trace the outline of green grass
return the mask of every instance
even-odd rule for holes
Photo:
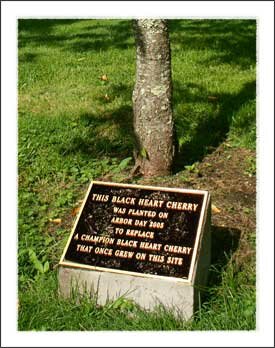
[[[166,313],[147,314],[133,307],[129,320],[127,310],[110,306],[99,310],[94,303],[84,299],[82,305],[78,306],[72,301],[59,300],[57,296],[55,269],[67,239],[73,220],[72,211],[83,197],[89,182],[103,175],[117,175],[117,181],[121,178],[121,169],[132,165],[133,134],[131,97],[135,78],[135,48],[131,20],[35,20],[18,20],[18,169],[19,175],[18,268],[20,305],[19,316],[19,330],[114,329],[120,330],[133,329],[159,330],[188,329],[253,329],[255,325],[255,315],[245,309],[252,308],[255,295],[253,278],[246,280],[247,268],[239,270],[237,276],[233,275],[234,263],[219,269],[222,281],[209,289],[207,301],[194,321],[186,324],[174,319]],[[179,150],[175,171],[191,166],[226,139],[233,145],[255,149],[255,124],[256,22],[251,20],[174,20],[169,22],[172,52],[173,104]],[[249,172],[255,175],[255,165],[251,162]],[[100,79],[101,75],[107,75],[107,82]],[[54,223],[54,219],[61,219],[61,224]],[[116,321],[109,320],[115,312]],[[87,318],[81,328],[82,317]]]
[[[91,330],[208,330],[251,330],[255,328],[256,315],[255,310],[255,268],[249,264],[244,265],[243,271],[236,272],[235,265],[229,262],[227,268],[221,271],[213,267],[211,273],[212,278],[219,277],[220,283],[208,289],[207,298],[198,312],[194,315],[194,320],[184,321],[175,317],[169,312],[160,307],[153,312],[147,312],[143,311],[131,301],[121,298],[102,307],[97,305],[96,298],[90,298],[87,293],[79,299],[73,294],[70,299],[63,299],[58,296],[56,275],[53,271],[50,275],[39,275],[28,287],[28,291],[19,293],[19,330]],[[250,260],[251,264],[255,264],[255,260]]]
[[[255,123],[256,119],[255,100],[256,86],[255,82],[256,68],[256,52],[255,21],[243,20],[197,20],[189,21],[171,21],[170,26],[171,31],[174,96],[174,112],[180,152],[179,162],[186,164],[192,163],[199,160],[215,147],[229,135],[232,145],[255,148]]]

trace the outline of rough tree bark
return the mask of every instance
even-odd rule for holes
[[[173,124],[171,100],[172,94],[171,65],[170,45],[167,24],[167,20],[151,19],[134,20],[134,25],[136,37],[136,81],[133,93],[134,129],[136,139],[135,164],[135,169],[145,176],[162,175],[168,175],[170,172],[174,154],[173,139]]]

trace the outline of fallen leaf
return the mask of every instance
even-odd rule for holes
[[[212,212],[215,213],[219,213],[222,211],[218,208],[213,204],[212,203],[211,208]]]
[[[105,81],[109,80],[108,79],[108,78],[106,74],[102,75],[100,78],[100,80]]]
[[[214,96],[208,96],[208,100],[211,101],[217,101],[218,99],[218,97]]]
[[[72,216],[76,216],[80,210],[80,207],[77,207],[73,209],[71,213]]]
[[[55,219],[49,219],[49,221],[55,223],[55,224],[59,224],[63,221],[62,220],[61,218],[57,218]]]

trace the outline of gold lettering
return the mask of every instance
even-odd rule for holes
[[[168,244],[164,245],[164,251],[174,253],[185,254],[189,255],[192,249],[191,247],[187,247],[174,245],[166,245]]]
[[[149,228],[160,229],[164,228],[164,222],[152,221],[150,221]]]
[[[112,198],[112,202],[114,203],[130,205],[135,205],[135,202],[136,198],[132,197],[127,197],[113,196]]]
[[[119,249],[115,251],[115,256],[121,258],[129,258],[129,259],[133,257],[134,253],[134,252],[122,250],[120,250]]]
[[[77,244],[77,251],[83,253],[90,253],[93,248],[93,246],[90,246],[81,244]]]
[[[129,215],[136,216],[147,217],[154,218],[155,217],[157,213],[155,211],[145,210],[133,209],[129,209],[128,214]]]
[[[145,261],[146,257],[147,254],[145,253],[136,253],[135,258],[138,260]]]
[[[149,242],[140,242],[140,249],[154,250],[159,251],[161,249],[162,245],[162,244],[155,243]]]
[[[124,229],[122,228],[115,228],[115,234],[123,235],[124,231]]]
[[[132,237],[143,238],[154,239],[154,232],[152,231],[144,231],[131,229],[127,229],[126,232],[126,236]]]
[[[181,258],[176,257],[172,257],[168,256],[166,264],[167,262],[167,264],[180,265],[180,266],[183,265],[183,259]]]
[[[106,245],[112,245],[114,243],[115,239],[113,238],[103,236],[99,236],[91,235],[82,234],[80,239],[83,241],[91,243],[102,243]]]
[[[168,214],[169,213],[165,212],[160,211],[158,214],[159,219],[160,218],[167,219],[168,218]]]
[[[123,214],[127,213],[126,212],[126,208],[113,207],[113,209],[114,213]]]
[[[196,211],[198,206],[198,204],[182,202],[170,201],[169,200],[166,204],[166,207],[169,209],[177,210],[188,211]]]
[[[103,202],[107,202],[109,198],[109,195],[99,194],[93,194],[92,196],[92,200],[95,201]]]
[[[95,250],[95,254],[103,255],[108,256],[112,256],[113,249],[106,248],[102,247],[96,247]]]
[[[116,224],[131,225],[132,225],[133,220],[132,219],[117,217],[113,217],[111,221],[111,223]]]
[[[163,263],[164,261],[164,256],[162,255],[149,254],[149,261],[152,262],[159,263]]]
[[[152,207],[161,208],[164,202],[164,201],[159,200],[155,200],[145,199],[140,198],[138,202],[138,205],[149,207]]]
[[[146,227],[146,226],[148,223],[148,221],[144,220],[135,220],[134,225],[137,226],[142,227]]]
[[[129,240],[119,239],[117,241],[117,245],[124,247],[137,248],[137,245],[138,241],[133,240]]]

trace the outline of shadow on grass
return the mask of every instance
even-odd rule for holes
[[[71,138],[66,142],[63,143],[59,150],[62,155],[69,155],[80,152],[83,154],[88,155],[92,158],[99,158],[102,156],[118,157],[122,159],[131,155],[128,150],[134,147],[133,146],[132,108],[128,106],[124,106],[116,110],[107,112],[101,115],[99,115],[88,113],[81,114],[79,118],[79,127],[85,127],[85,136],[78,135]],[[115,130],[111,128],[115,126]]]
[[[222,278],[222,270],[225,269],[231,257],[238,248],[241,234],[241,230],[235,228],[231,228],[211,225],[211,230],[211,265],[208,277],[208,281],[207,288],[211,289],[213,286],[217,286],[221,284]],[[208,301],[211,296],[211,294],[207,291],[203,293],[203,302]]]
[[[29,33],[28,34],[42,35],[46,35],[50,33],[54,28],[55,27],[59,25],[69,25],[79,21],[79,19],[18,19],[18,31],[20,32],[24,31]]]
[[[24,52],[24,53],[19,56],[18,58],[20,63],[35,63],[38,55],[33,53]]]
[[[201,50],[206,49],[215,51],[215,59],[200,62],[203,64],[215,64],[226,63],[239,65],[243,68],[249,68],[250,64],[255,64],[256,58],[256,20],[240,19],[205,19],[203,20],[173,20],[169,21],[169,27],[171,38],[175,43],[182,43],[183,49],[186,47],[189,50]],[[181,47],[176,46],[175,50],[181,50]]]
[[[175,85],[176,93],[176,102],[180,103],[180,94],[183,98],[182,103],[208,103],[211,110],[207,109],[205,116],[190,133],[190,126],[184,117],[177,117],[176,122],[176,128],[183,132],[186,130],[191,134],[190,141],[186,142],[178,150],[173,172],[177,172],[183,169],[185,165],[200,161],[209,153],[215,150],[226,138],[230,129],[233,116],[248,102],[255,100],[256,96],[256,81],[248,83],[244,84],[239,93],[233,94],[220,94],[216,95],[215,100],[208,100],[209,93],[199,85],[188,83],[185,88],[180,85]],[[72,151],[81,151],[87,153],[107,154],[128,156],[134,145],[133,116],[133,112],[130,106],[126,105],[101,115],[82,114],[79,120],[90,128],[90,136],[88,141],[83,138],[75,139],[69,147]],[[132,89],[128,86],[121,83],[110,87],[110,95],[119,96],[127,100],[131,98]],[[119,135],[113,141],[110,133],[106,136],[101,132],[96,130],[112,124],[118,126]],[[190,88],[198,90],[196,95],[189,92]]]
[[[182,95],[182,103],[207,103],[210,108],[206,108],[206,113],[204,118],[200,120],[197,126],[192,131],[190,141],[184,143],[182,147],[179,148],[175,162],[174,172],[176,172],[184,168],[185,165],[195,163],[193,162],[201,161],[203,157],[214,150],[220,144],[225,140],[229,132],[233,117],[247,102],[255,100],[256,96],[256,81],[245,83],[239,93],[233,94],[228,94],[224,93],[216,95],[213,99],[209,99],[209,92],[200,86],[195,84],[188,84],[184,87],[178,84],[175,87],[176,92],[175,101],[176,104],[180,102],[179,99]],[[184,117],[176,117],[176,129],[184,133],[190,126]],[[198,90],[196,95],[189,92],[190,88]]]
[[[87,20],[83,19],[20,19],[18,24],[19,34],[19,39],[18,41],[19,47],[24,47],[30,43],[34,46],[39,46],[43,45],[51,47],[58,47],[62,50],[67,50],[74,51],[77,53],[87,51],[97,51],[111,49],[115,48],[120,49],[125,49],[134,45],[132,23],[130,20],[106,20],[102,21],[93,19]],[[59,29],[65,26],[71,25],[71,29],[63,30],[64,34]],[[83,26],[78,26],[81,22],[90,24]]]
[[[239,92],[235,94],[219,93],[212,98],[210,92],[198,84],[179,82],[175,79],[173,82],[174,89],[173,100],[174,110],[179,104],[186,105],[190,104],[189,115],[175,114],[176,131],[179,137],[181,134],[189,136],[189,140],[184,142],[183,146],[178,146],[178,154],[175,160],[174,168],[174,172],[182,170],[185,165],[199,161],[206,155],[214,150],[221,143],[225,140],[230,129],[233,117],[248,101],[255,100],[256,94],[256,81],[244,84]],[[242,69],[249,69],[256,64],[256,20],[212,20],[173,20],[169,21],[169,27],[172,46],[172,57],[183,50],[192,51],[197,51],[198,55],[198,61],[205,66],[217,66],[221,64],[228,64],[238,66]],[[211,58],[205,59],[203,54],[201,59],[199,55],[202,50],[212,51]],[[192,105],[199,107],[202,110],[193,110]],[[197,125],[192,121],[199,117]]]

